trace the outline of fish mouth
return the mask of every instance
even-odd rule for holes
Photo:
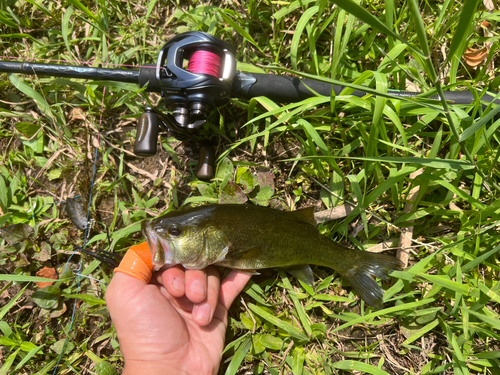
[[[156,231],[151,227],[150,223],[143,222],[142,227],[142,232],[148,244],[150,251],[152,259],[152,263],[156,271],[163,267],[168,268],[176,264],[173,259],[173,244],[156,233]]]

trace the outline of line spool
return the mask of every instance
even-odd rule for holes
[[[206,74],[214,76],[218,78],[222,78],[222,58],[217,54],[211,51],[201,49],[194,52],[189,59],[188,66],[187,70],[192,73],[201,74]]]

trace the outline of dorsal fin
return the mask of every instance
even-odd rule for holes
[[[315,210],[314,207],[307,207],[309,208],[302,209],[300,210],[287,212],[288,217],[293,217],[295,221],[305,222],[310,223],[314,225],[316,225],[316,220],[314,214]]]

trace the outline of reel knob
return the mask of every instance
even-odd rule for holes
[[[147,107],[144,112],[141,116],[138,123],[137,130],[136,140],[134,146],[134,154],[141,156],[148,156],[155,155],[157,151],[158,135],[159,131],[159,127],[158,116],[151,108]]]

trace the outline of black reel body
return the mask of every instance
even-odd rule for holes
[[[186,136],[190,130],[197,128],[205,123],[212,109],[227,103],[232,93],[232,82],[236,72],[235,48],[209,34],[202,32],[187,32],[171,39],[161,50],[155,67],[142,69],[139,78],[141,87],[148,81],[148,91],[159,91],[164,99],[165,104],[170,113],[162,113],[147,107],[139,120],[134,150],[135,154],[145,156],[154,155],[157,150],[157,139],[160,123],[177,133]],[[213,172],[208,175],[201,171],[213,170],[213,166],[209,168],[205,167],[198,167],[198,178],[211,178]],[[214,158],[209,158],[212,163]]]
[[[232,92],[232,81],[236,72],[235,49],[230,45],[208,34],[201,32],[188,32],[172,38],[160,51],[157,63],[156,78],[160,85],[161,93],[165,100],[165,104],[172,110],[180,107],[188,109],[189,116],[178,123],[183,127],[194,128],[200,125],[188,122],[188,118],[196,119],[206,117],[205,113],[216,107],[227,103]],[[183,65],[186,61],[188,64],[187,68]]]

